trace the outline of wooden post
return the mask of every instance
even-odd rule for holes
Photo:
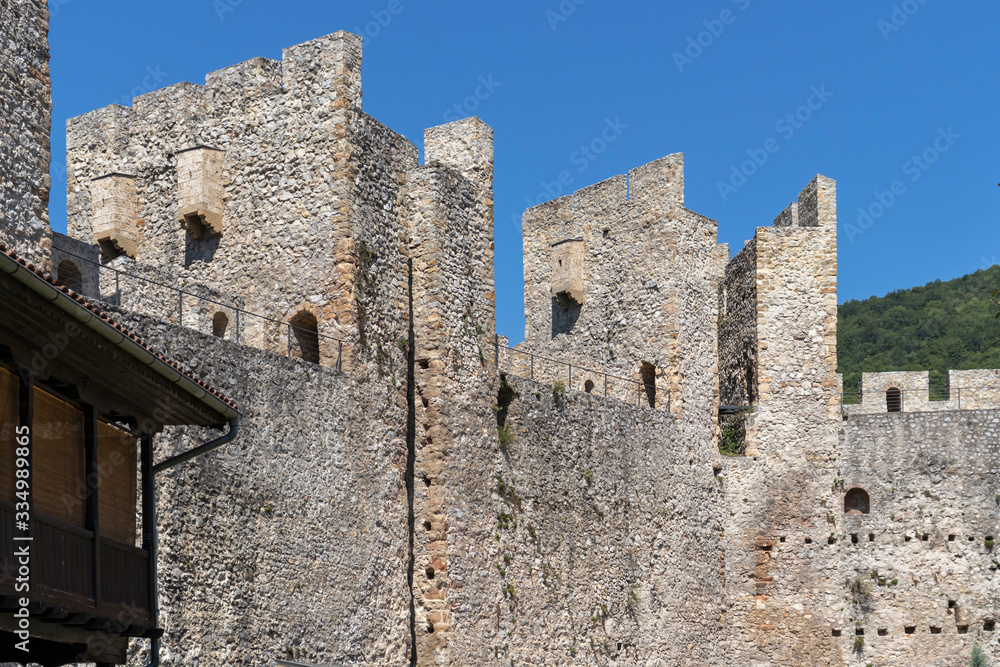
[[[99,461],[97,421],[94,407],[87,404],[84,408],[85,485],[86,495],[84,500],[86,504],[86,519],[85,528],[93,534],[92,556],[93,560],[93,574],[92,589],[95,607],[99,607],[101,603],[101,548],[99,517]]]

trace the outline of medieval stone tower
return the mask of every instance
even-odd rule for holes
[[[818,175],[780,216],[734,255],[717,240],[718,223],[685,208],[683,155],[674,154],[524,213],[526,341],[509,350],[496,335],[493,247],[493,130],[474,117],[425,131],[423,165],[416,146],[361,111],[361,38],[342,32],[286,49],[281,62],[259,58],[209,74],[204,85],[183,83],[70,120],[68,128],[69,236],[51,233],[46,219],[49,108],[44,2],[0,0],[3,41],[2,118],[14,131],[0,154],[0,241],[36,262],[240,404],[246,417],[236,441],[160,478],[160,618],[163,665],[272,665],[277,658],[315,664],[403,666],[408,665],[962,665],[974,637],[998,657],[995,627],[1000,596],[994,540],[1000,529],[997,429],[1000,377],[993,371],[955,373],[947,400],[932,400],[920,374],[866,374],[860,404],[844,404],[836,371],[837,211],[835,182]],[[205,441],[211,434],[166,432],[160,457]],[[738,439],[744,456],[723,457],[718,444]],[[132,662],[145,665],[147,644],[136,641]]]

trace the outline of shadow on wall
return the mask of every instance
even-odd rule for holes
[[[558,335],[571,333],[573,331],[582,311],[582,306],[565,293],[561,293],[552,298],[552,338],[556,338]]]

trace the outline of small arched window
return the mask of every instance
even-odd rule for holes
[[[902,393],[900,389],[894,387],[888,389],[886,393],[886,404],[887,412],[902,412]]]
[[[586,380],[584,388],[586,393],[592,393],[595,386],[593,381],[591,380]]]
[[[290,346],[291,356],[297,357],[311,363],[320,364],[320,352],[317,321],[315,316],[307,311],[301,311],[289,322]]]
[[[220,338],[224,338],[228,327],[229,321],[228,317],[225,313],[220,311],[215,314],[213,318],[213,336]]]
[[[73,261],[66,259],[59,263],[57,270],[57,279],[75,292],[82,293],[83,289],[83,279],[81,271]]]
[[[641,369],[641,375],[643,387],[649,406],[655,408],[656,406],[656,379],[655,381],[656,371],[655,366],[651,363],[647,362],[643,362]]]
[[[844,513],[851,513],[870,514],[870,496],[863,488],[852,488],[845,494],[844,503]]]

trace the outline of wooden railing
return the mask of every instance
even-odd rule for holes
[[[102,537],[97,550],[93,532],[59,522],[51,518],[35,515],[30,545],[31,599],[49,607],[64,607],[69,613],[82,613],[91,618],[105,618],[122,626],[151,626],[151,591],[149,555],[146,551]],[[0,537],[3,541],[0,550],[0,595],[14,595],[19,569],[15,551],[23,542],[13,541],[15,516],[14,506],[0,500]],[[95,553],[99,555],[99,569],[95,567]]]

